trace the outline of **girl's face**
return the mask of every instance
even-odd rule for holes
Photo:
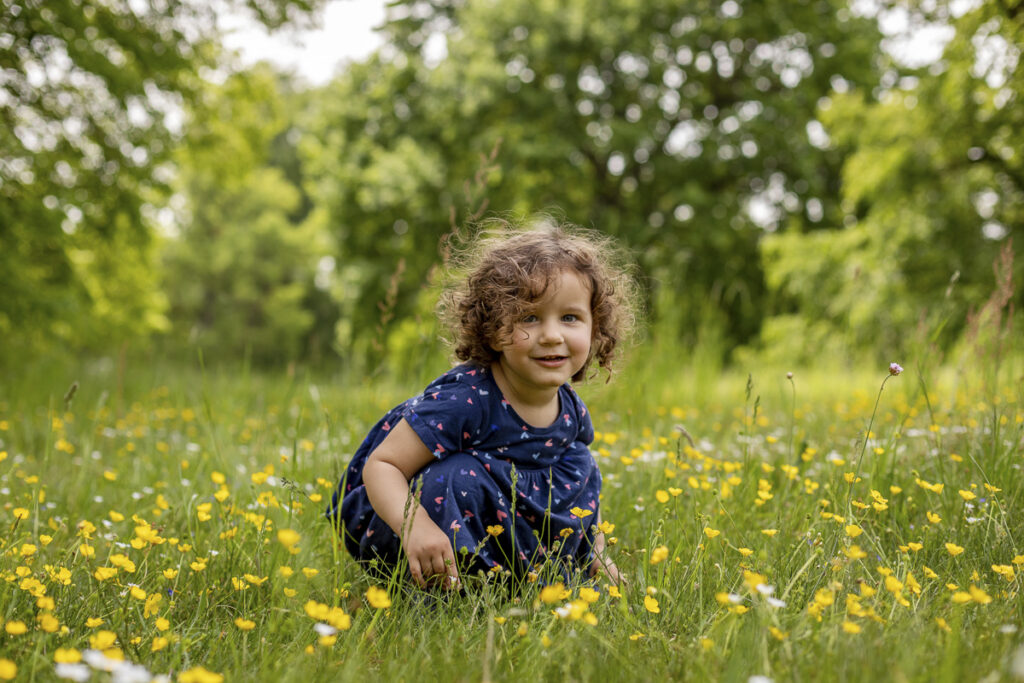
[[[585,365],[590,352],[593,326],[590,284],[574,271],[564,269],[556,276],[545,294],[514,327],[511,340],[494,346],[501,354],[499,362],[507,380],[519,397],[532,403],[539,403],[554,396],[559,386],[566,382]]]

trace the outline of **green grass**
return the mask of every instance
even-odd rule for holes
[[[548,604],[534,583],[513,600],[487,582],[446,603],[426,600],[416,591],[387,584],[391,607],[375,609],[364,596],[374,582],[337,546],[321,513],[346,460],[381,412],[422,387],[444,363],[404,380],[188,367],[162,362],[28,362],[8,375],[0,389],[0,670],[23,680],[54,680],[57,649],[70,658],[95,646],[175,680],[204,680],[199,665],[230,680],[442,679],[743,680],[758,674],[781,680],[1009,680],[1022,638],[1021,570],[1023,561],[1024,409],[1019,366],[928,369],[926,383],[912,365],[878,392],[887,368],[796,370],[792,383],[776,370],[740,370],[711,378],[693,368],[653,361],[643,348],[634,350],[632,364],[606,385],[601,378],[581,387],[601,436],[593,445],[604,475],[603,515],[614,527],[614,559],[629,578],[617,598],[599,581],[596,601],[553,612],[580,599],[580,585]],[[346,628],[324,643],[314,626],[328,619]],[[291,550],[278,539],[283,528],[301,537]],[[111,578],[96,579],[98,567],[117,567]],[[82,538],[82,520],[96,527],[89,540]],[[877,397],[871,440],[863,441]],[[690,449],[678,426],[696,440]],[[80,386],[65,403],[69,384]],[[945,543],[964,548],[955,557]]]

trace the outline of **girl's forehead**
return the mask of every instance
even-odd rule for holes
[[[531,301],[534,305],[557,299],[584,298],[589,305],[590,296],[593,288],[590,279],[581,273],[572,269],[564,268],[549,275],[545,278],[537,280]]]

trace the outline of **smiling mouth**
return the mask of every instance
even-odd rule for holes
[[[542,357],[538,357],[534,360],[551,362],[564,360],[568,357],[565,356],[546,356]]]

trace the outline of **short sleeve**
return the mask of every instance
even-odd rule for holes
[[[402,416],[436,458],[443,458],[451,453],[464,451],[472,439],[479,431],[484,407],[479,395],[472,387],[461,383],[447,383],[430,387],[421,395],[406,402]]]
[[[582,400],[570,386],[566,385],[567,392],[576,415],[577,434],[576,440],[588,446],[594,441],[594,431],[589,412],[586,406]]]

